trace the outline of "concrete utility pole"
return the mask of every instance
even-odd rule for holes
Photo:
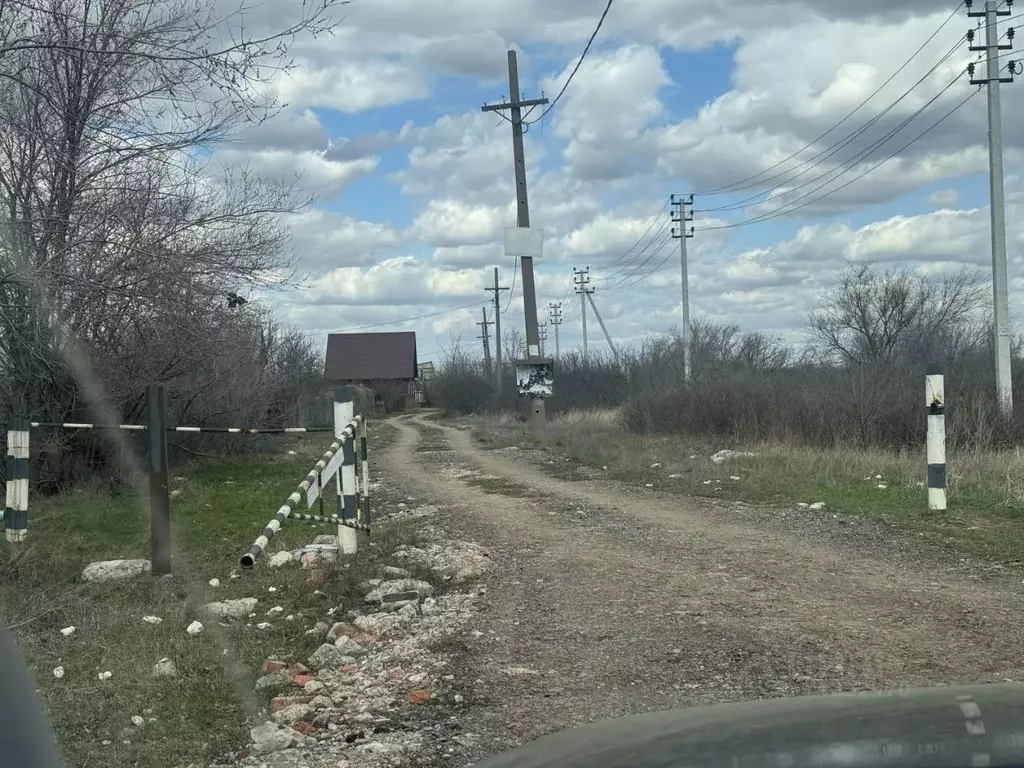
[[[583,294],[588,299],[601,328],[617,362],[619,361],[619,353],[609,333],[592,297],[594,289],[591,289]]]
[[[1000,410],[1006,419],[1012,418],[1012,388],[1010,342],[1011,333],[1008,294],[1002,129],[1000,83],[1012,83],[1015,65],[1011,63],[1008,76],[1000,77],[999,51],[1012,49],[1013,29],[1007,35],[1009,42],[1001,44],[998,29],[998,18],[1011,15],[1012,0],[1007,0],[1005,9],[1000,9],[1001,4],[995,0],[985,0],[983,11],[972,11],[973,0],[965,0],[969,18],[984,18],[985,42],[981,45],[974,45],[974,31],[970,30],[967,35],[970,51],[982,51],[986,54],[985,77],[974,78],[974,64],[968,66],[971,84],[987,86],[989,138],[990,184],[990,215],[993,276],[996,394]]]
[[[687,228],[687,223],[693,221],[693,212],[686,209],[692,208],[694,199],[692,194],[688,199],[672,194],[670,203],[679,210],[672,214],[672,221],[680,225],[678,230],[673,227],[672,236],[680,241],[681,273],[681,341],[683,349],[683,374],[684,382],[689,382],[692,376],[691,363],[691,342],[690,307],[688,285],[688,266],[687,241],[694,236],[694,227]]]
[[[556,359],[560,357],[559,327],[562,322],[562,314],[561,303],[552,303],[549,305],[550,315],[550,324],[554,327],[555,341],[555,355]]]
[[[543,357],[545,353],[545,343],[547,339],[548,328],[546,324],[541,324],[539,327],[539,339],[540,355]]]
[[[495,323],[495,321],[489,321],[487,317],[486,307],[481,307],[483,319],[477,325],[481,327],[481,336],[479,337],[483,343],[483,347],[486,371],[490,374],[492,370],[489,339],[490,337],[489,330],[489,326]]]
[[[500,287],[499,282],[498,268],[494,267],[494,285],[483,289],[488,292],[493,292],[494,310],[495,338],[495,389],[497,396],[501,396],[503,387],[502,368],[501,328],[500,319],[501,315],[500,298],[501,292],[508,291],[509,287]]]
[[[587,287],[590,281],[589,266],[582,270],[578,270],[574,269],[574,292],[580,295],[581,305],[582,329],[582,348],[584,361],[588,358],[588,353],[586,295],[595,289]]]
[[[530,227],[530,222],[524,154],[522,108],[547,104],[549,100],[545,98],[521,100],[520,93],[516,52],[510,49],[507,54],[510,92],[510,102],[483,106],[482,111],[494,111],[502,113],[508,109],[511,114],[510,121],[512,125],[514,163],[517,197],[517,227]],[[533,262],[532,256],[521,258],[524,307],[528,357],[540,357],[540,348]],[[545,404],[542,397],[532,397],[532,423],[534,435],[542,436],[546,428]]]

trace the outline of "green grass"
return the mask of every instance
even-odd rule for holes
[[[346,567],[324,569],[324,583],[311,583],[310,572],[293,567],[272,571],[262,564],[232,580],[239,558],[324,449],[324,438],[283,438],[274,452],[172,470],[180,496],[172,500],[174,575],[164,578],[147,577],[106,584],[83,584],[79,574],[92,561],[148,555],[147,501],[131,495],[112,496],[90,491],[30,500],[29,540],[16,548],[0,542],[0,612],[16,637],[43,694],[63,752],[71,766],[171,766],[209,760],[239,749],[248,741],[246,718],[255,715],[268,697],[252,692],[262,662],[267,656],[302,661],[323,639],[304,635],[332,607],[352,608],[359,600],[353,585],[370,576],[374,565],[400,544],[417,540],[414,526],[379,527]],[[256,596],[260,600],[252,623],[221,627],[196,611],[207,600]],[[269,551],[308,543],[318,533],[333,533],[334,526],[295,522],[284,526]],[[180,675],[174,680],[153,679],[152,666],[164,656],[173,659]],[[376,424],[371,436],[371,452],[381,449],[387,429]],[[184,630],[193,619],[203,620],[205,632],[190,638]],[[264,613],[278,604],[286,610],[279,617],[265,618]],[[143,615],[161,616],[163,623],[155,626],[142,622]],[[148,720],[140,729],[131,725],[133,714]],[[61,627],[78,627],[70,637],[61,636]],[[258,621],[271,621],[272,629],[257,630]],[[62,680],[52,674],[58,665],[66,670]],[[113,674],[107,681],[97,679],[103,670]],[[209,587],[211,578],[219,578],[221,587]],[[377,507],[388,501],[376,495]]]
[[[1024,456],[1018,451],[960,453],[949,455],[949,500],[947,512],[929,512],[927,505],[925,450],[900,452],[809,448],[783,444],[736,444],[732,441],[678,436],[649,436],[628,434],[618,425],[614,412],[577,412],[552,420],[545,445],[530,438],[527,426],[508,419],[468,419],[486,445],[496,447],[512,445],[543,450],[540,467],[567,480],[586,481],[576,469],[583,464],[617,480],[654,485],[656,490],[716,499],[778,505],[825,502],[826,513],[867,518],[892,525],[957,552],[996,561],[1024,561]],[[715,464],[708,457],[724,448],[751,451],[758,455]]]

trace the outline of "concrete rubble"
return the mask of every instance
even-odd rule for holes
[[[301,661],[266,659],[255,690],[273,696],[264,722],[254,721],[249,745],[234,756],[233,764],[261,768],[377,768],[406,766],[440,744],[439,726],[416,714],[420,708],[443,702],[458,707],[463,699],[454,689],[456,681],[452,663],[440,647],[445,640],[460,637],[487,587],[475,582],[490,569],[488,551],[472,542],[437,540],[421,547],[402,546],[374,571],[380,576],[358,585],[365,598],[363,604],[343,614],[340,608],[333,623],[322,622],[306,633],[322,637],[321,644]],[[400,510],[394,517],[429,517],[437,508],[420,507],[416,510]],[[458,732],[459,743],[473,741],[474,735]],[[440,531],[427,525],[431,539]],[[300,567],[291,556],[291,567]]]

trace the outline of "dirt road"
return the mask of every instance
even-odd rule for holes
[[[816,693],[1024,679],[1021,576],[979,579],[954,563],[913,554],[913,543],[888,540],[874,532],[828,519],[828,528],[778,524],[752,510],[737,512],[598,480],[573,482],[551,478],[515,451],[481,449],[467,432],[415,417],[396,422],[401,434],[387,458],[391,480],[447,508],[445,526],[490,548],[496,563],[488,607],[467,643],[462,679],[467,703],[460,725],[484,738],[479,754],[489,754],[573,725],[613,716],[708,703]]]

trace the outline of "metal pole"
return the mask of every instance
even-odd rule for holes
[[[998,2],[987,0],[985,16],[986,44],[986,68],[989,130],[990,188],[990,207],[995,333],[995,366],[997,397],[1000,409],[1006,419],[1012,416],[1012,391],[1010,341],[1011,332],[1009,316],[1003,158],[1003,141],[1002,137],[998,21]]]
[[[163,386],[159,384],[151,384],[148,389],[147,410],[147,422],[149,454],[149,477],[151,532],[151,550],[152,572],[157,575],[170,574],[172,569],[170,507],[168,481],[168,464],[166,430],[166,418]]]
[[[585,295],[589,301],[603,333],[618,363],[619,360],[619,353],[609,333],[608,332],[604,322],[598,311],[591,292],[586,292]]]
[[[523,141],[522,112],[520,104],[520,93],[516,50],[508,50],[508,65],[513,136],[514,162],[517,196],[517,227],[530,227],[530,221]],[[528,358],[540,356],[538,323],[534,274],[532,257],[524,257],[520,259],[521,263]],[[536,436],[542,436],[547,428],[544,398],[536,397],[531,400],[531,424],[533,432]]]
[[[946,497],[947,477],[945,435],[944,368],[940,363],[927,366],[925,391],[927,412],[927,460],[928,506],[931,511],[942,511],[946,509],[947,501]]]

